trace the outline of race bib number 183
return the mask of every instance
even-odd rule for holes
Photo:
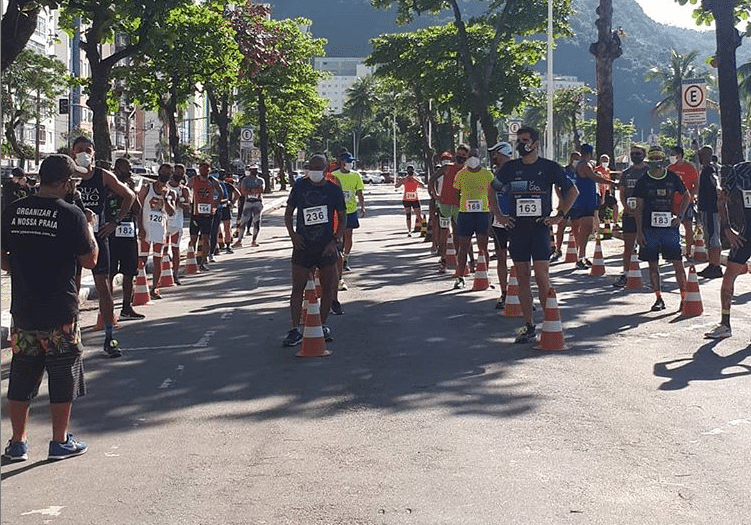
[[[651,214],[651,226],[657,228],[665,228],[670,227],[672,220],[672,212],[659,212],[653,211]]]

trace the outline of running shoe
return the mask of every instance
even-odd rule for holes
[[[150,291],[150,298],[153,300],[158,300],[162,299],[162,297],[159,290],[153,287]]]
[[[698,276],[709,279],[721,278],[723,276],[723,272],[720,266],[714,265],[709,265],[701,271],[697,272]]]
[[[466,287],[465,281],[463,277],[456,277],[453,289],[462,289]]]
[[[341,305],[341,303],[337,300],[332,300],[331,311],[332,315],[343,315],[343,311]]]
[[[593,267],[592,266],[592,262],[588,259],[586,258],[581,261],[589,268]]]
[[[557,262],[562,256],[563,255],[561,251],[560,250],[556,250],[551,254],[550,258],[550,262]]]
[[[708,339],[721,339],[728,338],[732,336],[732,331],[730,327],[723,324],[719,324],[710,331],[704,334],[704,337]]]
[[[2,458],[12,462],[18,462],[28,460],[28,442],[22,442],[9,440],[8,444],[2,456]]]
[[[228,244],[227,243],[225,250],[227,254],[233,254],[234,252],[230,245]]]
[[[651,311],[655,312],[656,311],[660,311],[665,310],[666,306],[662,298],[658,297],[655,302],[651,308]]]
[[[213,263],[215,262],[214,256],[213,254],[208,256],[208,262]]]
[[[341,279],[338,284],[338,290],[341,291],[345,291],[348,289],[347,285],[343,279]]]
[[[210,270],[209,266],[205,263],[201,263],[199,267],[199,270],[205,272]]]
[[[620,288],[624,288],[627,284],[627,278],[626,274],[622,274],[613,284],[614,287]]]
[[[586,270],[589,268],[586,264],[584,260],[578,260],[575,265],[576,269],[582,270]]]
[[[173,280],[176,285],[182,285],[182,284],[178,276],[173,274]]]
[[[439,262],[439,266],[438,273],[442,273],[440,274],[446,273],[446,263],[445,259],[441,259]]]
[[[496,306],[495,304],[495,309],[502,310],[505,308],[506,297],[507,296],[503,295],[497,300]]]
[[[343,264],[343,270],[346,271],[351,271],[351,269],[348,264],[348,261],[345,260]]]
[[[322,325],[322,329],[324,337],[325,342],[329,342],[333,341],[333,337],[332,337],[330,328],[326,325]]]
[[[105,338],[103,347],[103,351],[111,358],[120,357],[122,354],[120,350],[118,341],[112,338]]]
[[[49,445],[48,460],[61,460],[81,455],[87,452],[88,448],[85,442],[75,440],[72,434],[68,433],[65,442],[50,441]]]
[[[408,231],[407,236],[411,238],[412,237],[412,233],[410,231],[409,233]]]
[[[241,248],[242,246],[242,241],[236,241],[236,242],[232,244],[232,248]]]
[[[289,331],[283,342],[283,347],[291,347],[299,344],[302,342],[303,336],[302,332],[298,328],[294,328]]]
[[[140,320],[145,318],[145,315],[136,312],[131,308],[123,308],[120,313],[119,320]]]
[[[527,343],[535,341],[535,325],[526,325],[517,330],[517,335],[514,342],[517,343]]]

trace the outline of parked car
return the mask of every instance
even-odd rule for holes
[[[375,172],[363,172],[361,176],[362,176],[363,182],[367,184],[381,184],[386,180],[379,173]]]

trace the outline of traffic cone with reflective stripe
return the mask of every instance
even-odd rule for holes
[[[698,279],[694,265],[690,265],[687,281],[685,294],[682,303],[681,314],[686,317],[693,317],[701,315],[703,312],[703,306],[700,291]]]
[[[312,276],[313,272],[312,271],[307,283],[304,292],[300,322],[301,326],[305,326],[306,322],[308,302],[317,299],[317,294],[315,285]]]
[[[704,237],[703,230],[700,226],[697,230],[695,238],[695,242],[693,250],[693,257],[694,261],[699,262],[709,262],[708,253],[706,249]]]
[[[104,329],[104,325],[101,313],[97,314],[97,319],[96,324],[94,330],[96,331],[100,331]],[[113,313],[113,328],[118,328],[119,326],[118,320],[116,316],[114,316],[114,311]]]
[[[569,263],[576,263],[578,259],[578,255],[576,241],[574,236],[573,231],[569,233],[569,239],[568,237],[566,256],[564,262]]]
[[[627,276],[626,288],[630,290],[640,290],[643,288],[643,284],[641,272],[640,265],[637,255],[633,252],[631,259]]]
[[[555,351],[565,350],[566,348],[562,326],[560,313],[554,288],[549,287],[548,294],[544,311],[544,320],[541,335],[538,343],[534,348],[538,350]]]
[[[486,290],[489,288],[490,284],[488,276],[488,268],[484,253],[480,252],[478,256],[472,291],[479,291]]]
[[[139,263],[138,270],[138,274],[136,277],[134,284],[134,292],[131,304],[134,306],[140,306],[148,304],[150,301],[150,297],[144,263]]]
[[[314,273],[314,280],[316,297],[321,299],[322,293],[322,289],[320,281],[320,269],[317,268]]]
[[[597,276],[602,276],[606,274],[606,269],[604,261],[600,239],[601,238],[597,237],[596,242],[595,249],[592,266],[590,270],[590,275]]]
[[[504,316],[509,317],[520,317],[523,315],[519,297],[519,288],[515,266],[512,266],[509,273],[509,277],[507,285],[507,290],[506,301],[504,309]]]
[[[162,288],[175,287],[174,277],[172,271],[171,257],[168,252],[168,248],[166,245],[164,251],[162,258],[162,264],[161,268],[162,270],[158,287]]]
[[[187,253],[186,258],[184,273],[188,275],[198,274],[198,268],[195,253],[193,246],[189,245]]]
[[[453,241],[453,237],[451,233],[448,234],[446,249],[446,255],[445,259],[446,263],[446,267],[449,269],[455,269],[457,265],[457,260],[455,247]]]
[[[301,349],[296,355],[298,357],[318,357],[331,355],[331,353],[326,347],[320,313],[320,308],[317,298],[313,297],[312,301],[308,301],[306,316]],[[312,283],[312,292],[315,293],[315,283],[309,280],[308,288]]]

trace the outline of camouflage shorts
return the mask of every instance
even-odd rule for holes
[[[30,357],[45,355],[51,356],[72,353],[80,353],[80,346],[81,336],[78,320],[72,322],[51,330],[26,330],[15,327],[11,328],[11,345],[13,354],[18,354]]]

